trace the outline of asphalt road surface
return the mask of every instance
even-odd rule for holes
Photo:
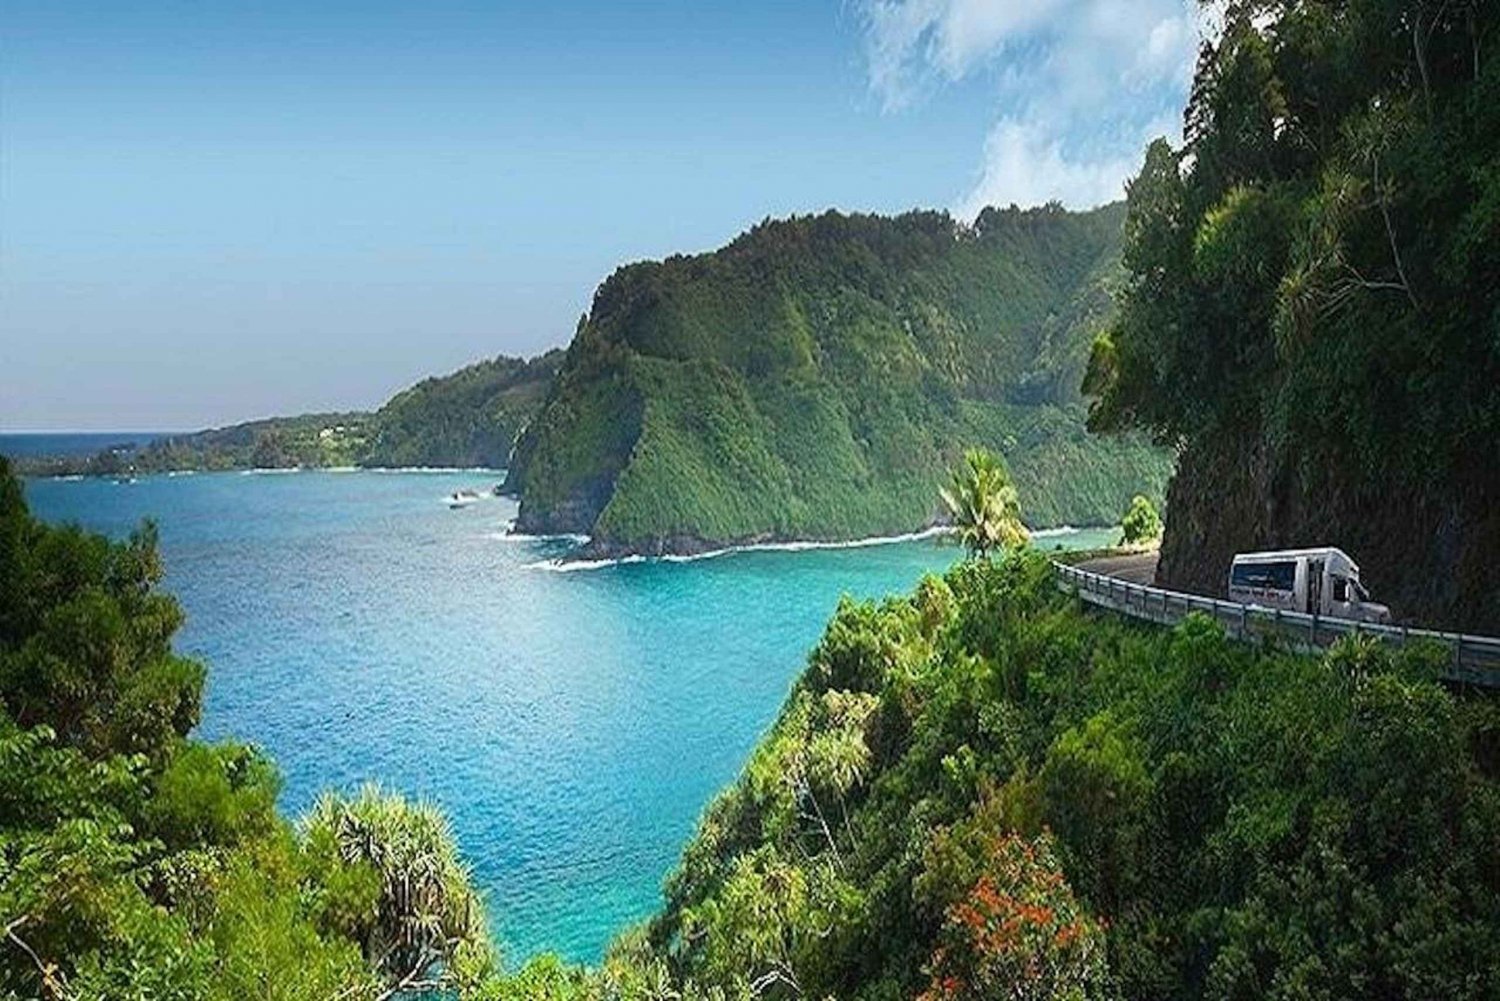
[[[1102,557],[1077,564],[1082,569],[1142,585],[1153,585],[1159,556],[1158,550],[1144,553],[1119,556]]]

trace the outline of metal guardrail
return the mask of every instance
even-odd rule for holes
[[[1229,636],[1245,640],[1276,639],[1299,651],[1322,651],[1347,635],[1366,635],[1397,646],[1420,641],[1434,642],[1447,649],[1451,658],[1444,672],[1445,679],[1490,687],[1500,687],[1500,638],[1378,624],[1267,608],[1146,586],[1056,562],[1052,563],[1061,589],[1077,593],[1083,601],[1133,617],[1165,625],[1175,625],[1192,612],[1201,612],[1221,623]]]

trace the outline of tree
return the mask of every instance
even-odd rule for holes
[[[1140,544],[1159,538],[1163,530],[1161,518],[1148,498],[1136,494],[1122,520],[1122,543],[1128,545]]]
[[[960,539],[973,557],[985,558],[996,548],[1018,548],[1026,544],[1029,536],[1022,522],[1017,491],[1001,458],[986,450],[973,449],[966,452],[963,464],[953,472],[950,486],[939,492],[949,512]]]
[[[426,991],[476,986],[492,972],[492,956],[481,903],[475,893],[445,817],[433,806],[412,803],[368,785],[353,797],[324,795],[302,821],[302,832],[310,853],[320,860],[318,869],[327,885],[341,886],[373,876],[379,892],[362,907],[341,909],[340,933],[360,943],[366,959],[386,977],[395,991]]]
[[[1500,5],[1462,0],[1310,0],[1293,4],[1230,0],[1221,6],[1225,28],[1203,46],[1179,148],[1156,141],[1129,188],[1118,309],[1094,345],[1085,386],[1094,430],[1142,429],[1178,451],[1173,520],[1162,543],[1165,580],[1182,590],[1212,587],[1228,557],[1263,540],[1335,536],[1359,558],[1367,580],[1414,619],[1484,633],[1500,627],[1500,569],[1488,555],[1500,546],[1494,450],[1466,446],[1500,440],[1500,282],[1500,62],[1491,51],[1500,26]]]
[[[1063,874],[1050,837],[1028,838],[1008,832],[993,835],[986,845],[981,875],[963,897],[948,907],[928,971],[931,983],[918,1001],[977,1001],[1000,997],[1023,1001],[1081,1000],[1108,995],[1103,930],[1079,903]]]
[[[0,998],[159,998],[376,1001],[393,996],[401,982],[380,965],[406,959],[404,941],[424,948],[438,936],[445,986],[469,987],[488,974],[490,957],[481,919],[443,823],[428,810],[383,798],[354,801],[320,837],[299,838],[274,807],[278,778],[271,762],[251,747],[191,739],[199,714],[204,668],[171,648],[183,612],[171,596],[159,590],[161,563],[149,525],[122,542],[32,518],[19,484],[0,457]],[[349,832],[366,836],[365,849],[350,852]],[[421,921],[405,938],[390,922]],[[361,952],[376,941],[381,953]]]

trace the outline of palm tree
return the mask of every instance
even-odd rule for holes
[[[1018,548],[1026,544],[1029,534],[1022,523],[1018,495],[1004,464],[996,455],[984,449],[973,449],[966,452],[963,463],[953,472],[950,487],[939,492],[948,509],[960,540],[974,557],[985,558],[996,548]]]
[[[410,802],[370,784],[351,797],[324,794],[300,823],[304,841],[314,851],[327,851],[343,866],[368,867],[381,885],[373,908],[362,916],[357,931],[367,957],[388,979],[391,988],[381,998],[412,992],[445,991],[477,980],[488,970],[491,959],[483,911],[444,814],[433,805]]]

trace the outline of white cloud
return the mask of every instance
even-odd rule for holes
[[[1165,132],[1175,139],[1200,37],[1195,0],[858,0],[863,14],[870,86],[888,112],[907,110],[937,88],[981,75],[993,81],[997,111],[972,188],[957,199],[955,212],[970,218],[986,204],[1035,204],[1054,199],[1076,207],[1093,206],[1122,196],[1124,182],[1137,168],[1147,141]]]
[[[1132,155],[1113,158],[1080,160],[1070,159],[1058,141],[1032,125],[1007,119],[994,126],[985,142],[983,172],[975,187],[954,206],[955,215],[972,220],[986,205],[1036,205],[1055,200],[1076,206],[1096,206],[1124,197],[1124,180],[1138,168],[1140,158]]]

